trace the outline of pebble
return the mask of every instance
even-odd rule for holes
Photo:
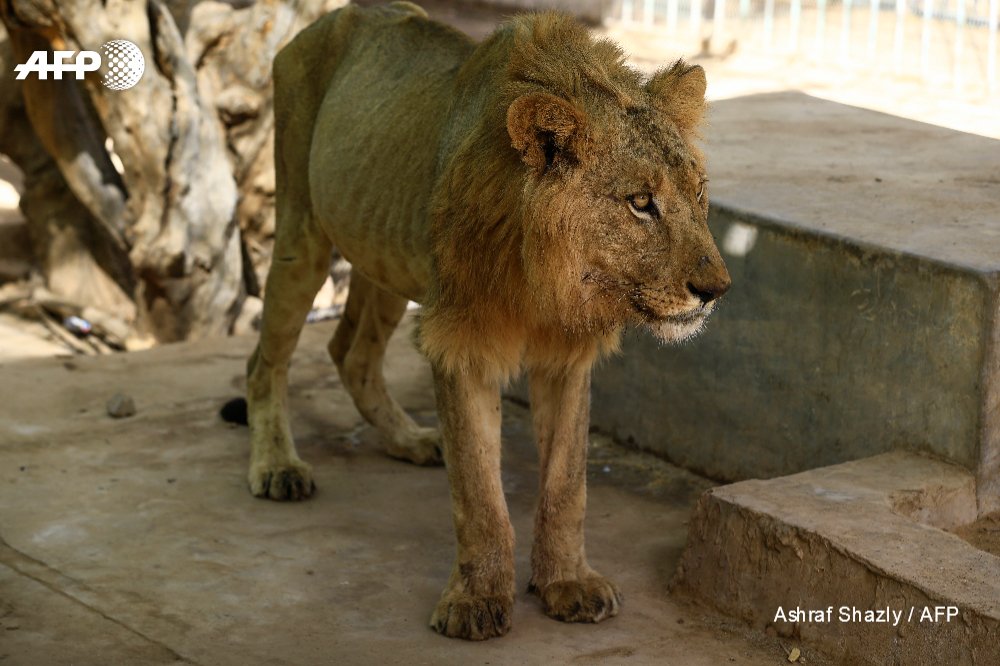
[[[107,413],[113,418],[124,418],[132,416],[136,413],[136,407],[133,398],[127,394],[117,393],[107,402]]]

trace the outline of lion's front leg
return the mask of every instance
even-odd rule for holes
[[[531,370],[529,377],[534,428],[539,450],[540,470],[540,493],[532,552],[532,577],[529,589],[541,598],[546,614],[559,620],[571,622],[597,622],[617,614],[621,603],[621,594],[615,584],[592,570],[586,560],[583,529],[586,504],[586,469],[590,390],[590,365],[572,367],[554,374],[550,369]]]
[[[500,394],[498,386],[467,375],[450,374],[435,367],[435,384],[445,459],[450,486],[457,545],[457,557],[449,581],[431,618],[430,625],[438,632],[451,637],[480,640],[506,634],[510,628],[514,592],[513,533],[501,484],[500,463]]]
[[[248,363],[247,398],[251,445],[248,484],[253,496],[278,500],[301,500],[311,496],[315,487],[310,466],[301,460],[295,447],[289,422],[287,403],[288,368],[295,346],[316,293],[328,274],[332,245],[310,216],[295,208],[301,202],[293,196],[279,197],[279,225],[274,247],[274,259],[269,270],[259,343]]]

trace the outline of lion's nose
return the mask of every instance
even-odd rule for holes
[[[702,304],[706,304],[718,298],[726,292],[730,285],[727,283],[720,286],[714,286],[705,287],[697,286],[689,282],[687,286],[690,292],[701,300]]]
[[[721,275],[713,276],[714,279],[705,280],[696,282],[690,280],[686,285],[691,294],[699,298],[703,305],[708,303],[720,297],[728,291],[731,285],[731,280],[727,271],[723,270]]]

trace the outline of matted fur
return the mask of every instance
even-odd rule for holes
[[[705,73],[680,61],[647,80],[624,64],[624,54],[610,40],[593,40],[586,30],[567,16],[551,13],[516,16],[479,46],[405,2],[374,9],[347,7],[318,20],[281,52],[275,62],[277,239],[267,286],[261,340],[247,368],[251,442],[250,489],[256,496],[298,500],[313,493],[311,470],[296,454],[286,411],[287,367],[306,313],[325,276],[333,243],[354,265],[345,316],[328,348],[345,385],[364,417],[378,428],[391,455],[422,464],[446,461],[459,546],[455,566],[430,623],[445,635],[479,640],[507,633],[513,601],[513,535],[500,482],[500,386],[523,369],[528,373],[541,476],[530,589],[541,598],[545,612],[561,620],[596,622],[619,612],[618,587],[589,568],[583,546],[590,367],[598,356],[616,349],[623,325],[641,324],[665,341],[678,341],[697,332],[730,280],[706,223],[708,204],[702,155],[693,143],[704,112]],[[417,342],[432,364],[442,432],[418,427],[386,392],[381,366],[387,342],[409,299],[423,303]]]

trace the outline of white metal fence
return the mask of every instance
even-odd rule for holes
[[[1000,86],[998,70],[998,19],[1000,15],[1000,0],[619,0],[611,18],[626,24],[637,24],[663,31],[672,38],[711,38],[713,44],[737,43],[739,47],[806,57],[813,60],[919,78],[934,84],[949,83],[959,90],[996,95]]]

